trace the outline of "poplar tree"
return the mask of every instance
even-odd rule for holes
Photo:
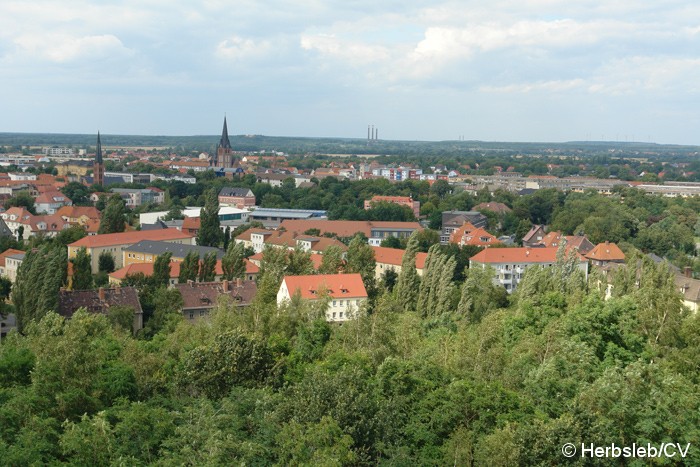
[[[170,260],[171,262],[172,252],[168,252],[158,256],[155,261],[153,270],[152,279],[153,283],[155,287],[167,286],[169,284],[171,268]]]
[[[409,238],[402,260],[401,271],[396,285],[397,297],[404,310],[409,311],[415,311],[421,279],[418,275],[416,267],[416,258],[419,248],[419,239],[416,231]]]
[[[225,279],[230,281],[237,278],[244,278],[245,276],[246,267],[244,253],[244,247],[242,243],[231,242],[228,246],[228,248],[222,259],[222,267]]]
[[[363,282],[369,297],[373,299],[376,294],[376,283],[375,279],[376,263],[374,251],[366,242],[362,235],[356,235],[351,241],[348,247],[346,273],[359,273],[362,277]]]
[[[93,286],[93,278],[91,270],[91,257],[87,252],[85,248],[80,248],[75,257],[71,261],[73,265],[72,284],[72,290],[80,290],[91,289]]]
[[[331,245],[323,252],[321,265],[318,270],[319,274],[337,274],[343,266],[343,250],[337,245]]]
[[[216,251],[213,251],[207,254],[206,254],[201,264],[199,272],[199,282],[211,282],[215,280],[216,271],[215,271],[217,259]]]
[[[205,204],[200,213],[200,227],[197,238],[198,245],[203,246],[207,246],[218,247],[223,240],[223,233],[220,228],[220,222],[218,214],[219,208],[217,192],[213,189],[206,192]]]
[[[196,281],[199,270],[199,254],[195,251],[190,251],[185,257],[180,266],[180,270],[178,278],[178,283],[185,283],[189,280]]]

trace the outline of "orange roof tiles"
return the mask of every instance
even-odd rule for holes
[[[109,276],[115,279],[122,280],[128,275],[134,275],[142,272],[147,277],[153,274],[154,263],[133,263],[109,274]],[[181,262],[171,262],[170,278],[179,278]],[[259,274],[259,267],[246,259],[246,274]],[[215,274],[218,276],[224,275],[221,261],[220,260],[216,262]]]
[[[288,276],[284,277],[283,282],[292,297],[298,291],[303,299],[318,299],[324,291],[332,298],[367,298],[367,293],[361,278],[360,274],[334,274],[332,275]]]
[[[10,248],[1,253],[0,254],[0,267],[5,267],[5,261],[7,257],[16,254],[25,253],[24,251]]]
[[[159,230],[135,231],[89,236],[85,237],[69,245],[69,247],[83,247],[90,248],[117,245],[134,244],[144,240],[158,240],[163,241],[168,240],[187,239],[191,239],[192,237],[175,229],[163,229]]]
[[[600,243],[593,248],[586,256],[589,259],[599,261],[624,261],[625,255],[615,243],[606,242],[604,243]]]
[[[375,253],[375,259],[376,263],[387,264],[395,266],[401,266],[405,252],[405,250],[385,247],[372,247]],[[424,269],[427,256],[427,253],[421,252],[416,253],[416,269]]]
[[[499,263],[555,263],[558,248],[549,248],[545,247],[539,248],[517,247],[519,248],[488,248],[483,250],[470,258],[471,261],[488,264]],[[580,261],[586,261],[583,257],[579,255]]]
[[[371,231],[373,228],[386,229],[396,229],[423,230],[418,222],[398,222],[376,221],[358,221],[336,220],[284,220],[280,225],[280,229],[284,228],[289,231],[303,232],[312,229],[318,229],[322,234],[327,233],[334,233],[340,237],[351,237],[360,232],[364,233],[367,237],[371,237]]]

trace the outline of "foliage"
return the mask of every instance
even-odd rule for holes
[[[98,270],[109,274],[115,271],[115,261],[114,257],[111,252],[107,251],[102,251],[98,258]]]
[[[246,270],[245,255],[244,247],[242,243],[230,242],[226,251],[221,261],[224,275],[224,279],[231,281],[237,278],[244,278]]]
[[[108,200],[102,214],[98,231],[99,234],[116,233],[125,231],[126,225],[126,208],[124,200],[117,194],[113,194]]]
[[[88,254],[86,248],[80,248],[75,257],[71,259],[72,267],[72,280],[71,282],[73,290],[84,290],[93,288],[93,281],[91,259],[91,255]]]
[[[200,216],[201,223],[197,238],[198,245],[203,246],[208,246],[217,247],[223,242],[223,233],[220,228],[220,222],[218,214],[219,208],[217,191],[211,188],[205,195],[205,204],[201,211]]]

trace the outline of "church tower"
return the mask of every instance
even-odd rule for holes
[[[98,130],[97,140],[96,153],[94,164],[93,173],[93,184],[104,185],[104,174],[105,170],[103,161],[100,134]]]
[[[226,117],[224,117],[223,129],[221,137],[216,149],[216,153],[211,162],[211,167],[232,168],[234,160],[231,145],[228,134]]]

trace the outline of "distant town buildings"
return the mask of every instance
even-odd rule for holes
[[[399,196],[383,196],[375,195],[369,200],[364,200],[364,209],[367,210],[372,208],[376,203],[385,202],[399,205],[408,207],[413,213],[416,218],[419,218],[420,214],[420,201],[414,201],[411,197]]]

